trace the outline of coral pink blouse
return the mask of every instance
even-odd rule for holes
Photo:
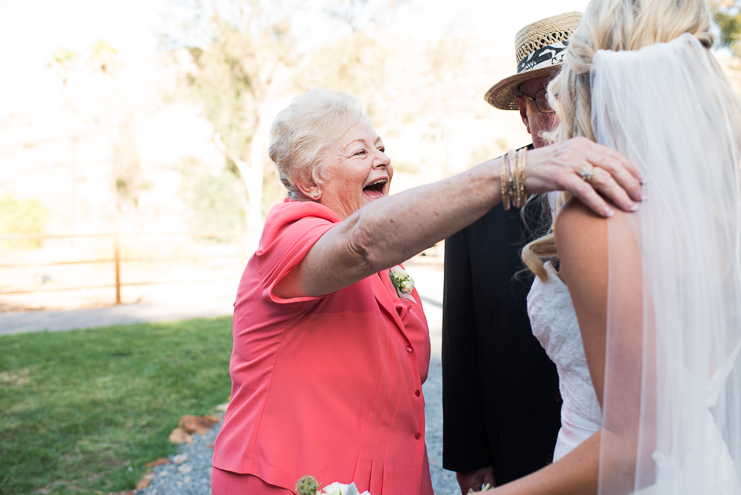
[[[311,474],[323,485],[336,481],[346,483],[355,482],[360,491],[369,490],[372,495],[433,494],[425,444],[424,399],[421,386],[427,377],[430,355],[429,331],[417,291],[412,292],[414,302],[399,299],[386,270],[326,296],[282,299],[273,292],[275,285],[298,264],[320,236],[341,221],[331,210],[319,204],[288,200],[270,210],[258,249],[248,263],[238,289],[233,321],[234,344],[230,364],[233,396],[214,447],[213,466],[223,470],[255,475],[268,483],[293,490],[298,478]]]

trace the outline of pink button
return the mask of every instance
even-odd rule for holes
[[[406,347],[406,351],[410,353],[414,350],[410,347]]]
[[[421,438],[421,434],[420,433],[416,433],[415,435],[415,439],[419,440]]]
[[[420,391],[418,390],[415,391],[415,396],[419,397],[420,395]]]

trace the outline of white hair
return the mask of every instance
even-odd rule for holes
[[[271,127],[270,136],[269,156],[278,169],[281,181],[286,188],[291,199],[302,201],[309,199],[298,188],[300,182],[320,184],[325,181],[324,168],[327,153],[341,136],[362,119],[370,122],[367,116],[363,114],[359,101],[348,93],[320,88],[316,88],[293,99],[287,107],[278,113]]]

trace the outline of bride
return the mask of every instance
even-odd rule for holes
[[[709,494],[741,494],[741,367],[738,357],[741,340],[741,103],[708,48],[713,44],[706,0],[591,0],[567,50],[563,69],[548,88],[561,123],[551,137],[558,141],[581,135],[620,151],[636,164],[644,178],[644,200],[637,214],[617,213],[609,219],[600,219],[575,199],[562,198],[552,234],[529,244],[522,257],[537,276],[528,301],[533,330],[558,368],[564,401],[555,463],[529,476],[493,490],[498,494]],[[599,175],[583,169],[582,179],[598,181]],[[558,258],[559,272],[548,260]]]

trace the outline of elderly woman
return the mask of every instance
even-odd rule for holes
[[[500,183],[501,159],[491,160],[455,177],[388,197],[393,168],[382,143],[354,97],[341,92],[316,89],[293,100],[275,119],[271,132],[270,153],[290,196],[269,212],[258,249],[248,263],[238,289],[233,322],[234,347],[231,359],[232,399],[214,449],[212,484],[213,494],[291,494],[299,478],[310,473],[323,483],[352,483],[374,495],[433,494],[426,451],[423,384],[427,376],[430,354],[429,332],[418,294],[391,273],[391,268],[480,218],[503,198]],[[636,170],[618,153],[581,138],[527,153],[523,186],[528,194],[566,188],[599,213],[608,216],[613,212],[592,184],[622,209],[632,210],[640,193]],[[579,171],[595,169],[591,184],[580,178]]]

